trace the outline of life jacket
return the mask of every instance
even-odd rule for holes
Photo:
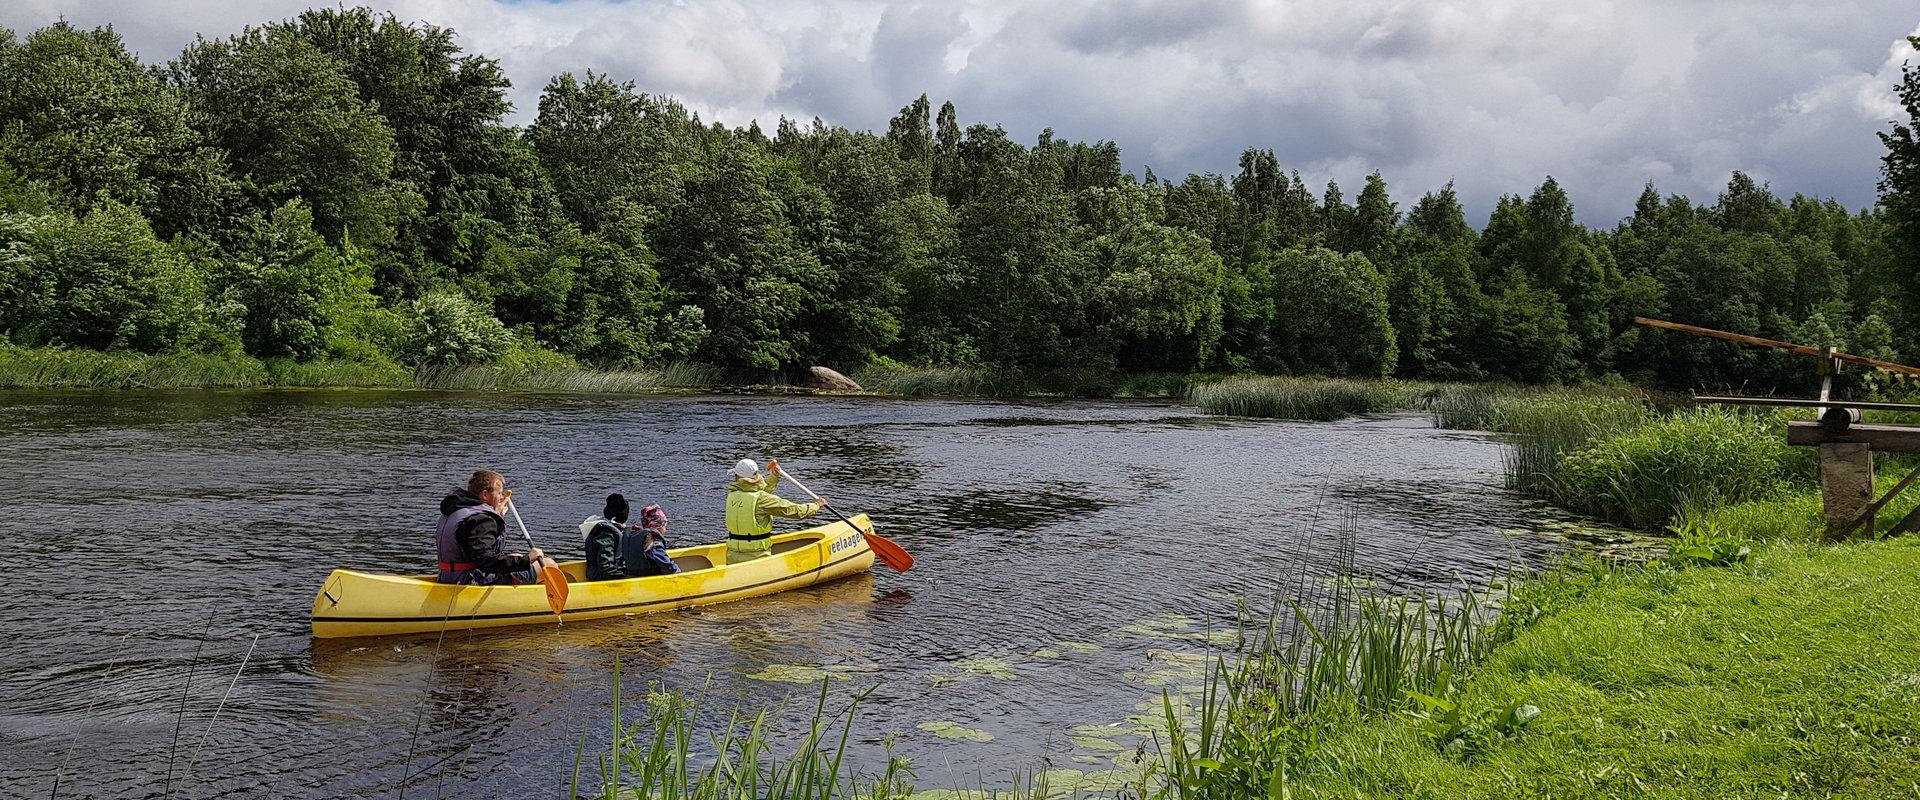
[[[758,508],[759,497],[768,492],[763,486],[745,481],[737,481],[730,487],[725,504],[725,520],[728,531],[727,548],[730,552],[749,554],[768,551],[771,545],[772,517],[761,513]]]
[[[478,569],[474,563],[465,560],[468,556],[462,550],[459,543],[458,533],[462,524],[477,514],[490,514],[499,522],[504,530],[504,518],[483,503],[457,508],[440,518],[436,531],[438,559],[438,582],[448,584],[482,584],[491,582],[494,577]]]
[[[643,528],[621,532],[619,543],[623,568],[629,576],[640,577],[680,572],[679,565],[665,552],[665,536],[653,531],[658,538],[651,547],[647,543],[650,530]]]

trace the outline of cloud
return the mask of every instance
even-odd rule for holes
[[[465,0],[379,0],[401,18],[455,28],[467,50],[498,58],[515,83],[516,123],[531,121],[540,89],[558,71],[592,69],[677,98],[706,118],[742,126],[755,117],[769,130],[779,115],[874,130],[920,93],[955,101],[963,121],[1003,124],[1016,139],[1030,143],[1047,126],[1064,138],[1117,141],[1130,168],[1151,165],[1160,176],[1231,171],[1243,147],[1270,148],[1316,186],[1337,178],[1351,197],[1366,172],[1380,169],[1403,205],[1452,180],[1473,214],[1483,217],[1501,193],[1527,194],[1549,173],[1567,187],[1585,223],[1605,226],[1625,215],[1645,182],[1710,203],[1734,169],[1746,170],[1781,193],[1831,196],[1856,209],[1873,203],[1882,148],[1874,134],[1903,113],[1892,95],[1920,17],[1906,0],[1780,3],[1769,0],[1597,0],[1576,5],[1514,0],[1063,0],[1054,3],[663,0],[484,3]],[[150,63],[169,59],[198,32],[215,37],[296,14],[309,3],[296,1],[16,0],[0,8],[0,24],[25,32],[62,17],[85,26],[112,23]]]

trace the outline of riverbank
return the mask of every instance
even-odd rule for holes
[[[1471,591],[1443,603],[1346,590],[1367,580],[1335,581],[1332,597],[1302,582],[1284,589],[1293,606],[1275,610],[1278,636],[1259,638],[1228,656],[1200,686],[1169,686],[1164,705],[1142,716],[1152,744],[1120,769],[1094,773],[1009,766],[1014,791],[923,791],[920,798],[1029,798],[1131,795],[1172,798],[1311,797],[1346,798],[1883,797],[1912,795],[1920,785],[1920,650],[1920,624],[1909,611],[1920,603],[1920,540],[1878,538],[1920,500],[1908,495],[1891,503],[1871,537],[1840,545],[1824,545],[1816,474],[1800,451],[1784,446],[1784,414],[1673,408],[1643,394],[1607,389],[1568,392],[1442,387],[1424,397],[1439,425],[1500,431],[1513,437],[1506,481],[1515,488],[1642,528],[1667,528],[1666,553],[1647,563],[1618,563],[1587,556],[1498,588],[1498,613],[1481,613]],[[1340,399],[1353,389],[1256,378],[1252,387]],[[1907,465],[1883,461],[1879,492],[1889,489]],[[892,763],[886,780],[868,784],[871,792],[900,778]],[[1092,794],[1078,789],[1091,779],[1105,784]],[[1335,550],[1354,546],[1344,533]]]
[[[622,393],[751,388],[773,392],[803,388],[771,374],[740,374],[705,364],[676,364],[656,369],[608,370],[585,368],[546,352],[530,358],[507,357],[490,364],[411,368],[389,360],[262,360],[247,356],[185,353],[160,355],[0,345],[0,389],[372,388]],[[989,398],[1058,397],[1087,398],[1182,398],[1192,383],[1209,377],[1178,374],[1128,374],[1097,370],[1016,371],[981,367],[919,367],[875,366],[856,371],[852,376],[868,393],[922,397]]]
[[[1541,577],[1522,596],[1528,605],[1508,612],[1538,617],[1471,671],[1447,700],[1456,710],[1444,721],[1389,715],[1332,730],[1298,772],[1296,797],[1454,798],[1557,797],[1911,797],[1920,781],[1920,648],[1920,623],[1911,611],[1920,603],[1920,543],[1911,538],[1833,546],[1782,543],[1755,546],[1747,562],[1727,567],[1646,567],[1561,570]],[[1539,718],[1510,733],[1489,722],[1516,705],[1536,706]]]

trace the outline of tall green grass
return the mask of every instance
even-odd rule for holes
[[[1178,398],[1186,393],[1191,376],[1166,373],[1123,373],[1106,370],[1011,370],[987,367],[907,367],[889,364],[867,367],[849,376],[868,391],[923,397],[1028,397],[1045,396],[1087,398]]]
[[[1314,379],[1291,377],[1235,377],[1194,384],[1188,390],[1188,401],[1210,413],[1227,415],[1317,421],[1331,421],[1355,415],[1409,407],[1414,403],[1416,391],[1411,385],[1388,381],[1368,381],[1341,379]]]
[[[1788,487],[1794,461],[1775,417],[1704,408],[1677,413],[1569,454],[1562,465],[1557,501],[1570,509],[1636,527],[1658,529],[1683,512],[1774,497]]]
[[[1350,578],[1358,532],[1350,522],[1341,526],[1336,543],[1340,574],[1324,592],[1310,592],[1303,573],[1291,590],[1291,597],[1243,652],[1218,660],[1208,674],[1197,708],[1188,714],[1169,692],[1162,699],[1166,738],[1144,777],[1141,797],[1187,800],[1218,800],[1288,796],[1289,775],[1316,752],[1320,738],[1338,725],[1415,711],[1422,697],[1448,703],[1455,682],[1521,626],[1504,622],[1484,591],[1463,588],[1448,596],[1390,596]]]
[[[700,365],[671,365],[658,370],[603,371],[574,368],[516,369],[485,366],[449,366],[422,370],[416,375],[417,384],[423,388],[461,390],[505,390],[579,392],[641,392],[674,388],[696,388],[717,386],[725,384],[726,372],[719,368]]]
[[[261,362],[250,358],[194,354],[147,355],[63,349],[34,349],[0,346],[0,388],[165,388],[258,386],[267,382],[267,370]]]
[[[730,713],[716,735],[697,734],[701,709],[677,692],[649,693],[642,718],[629,724],[624,718],[618,665],[614,675],[613,737],[608,752],[597,757],[599,785],[591,795],[582,794],[577,764],[572,796],[593,796],[611,800],[739,800],[826,800],[859,798],[893,800],[911,795],[913,775],[906,761],[889,756],[883,772],[868,776],[859,775],[845,760],[854,714],[865,693],[855,696],[842,710],[829,714],[825,682],[807,732],[789,752],[774,746],[768,710],[751,716]]]
[[[1563,470],[1566,458],[1576,451],[1653,422],[1654,414],[1643,402],[1613,397],[1558,394],[1508,397],[1497,402],[1488,424],[1488,429],[1512,435],[1512,448],[1504,457],[1505,480],[1510,487],[1559,501],[1568,499]]]

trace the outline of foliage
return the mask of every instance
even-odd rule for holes
[[[1746,541],[1723,532],[1714,526],[1689,520],[1667,529],[1676,537],[1669,547],[1668,563],[1678,566],[1704,566],[1729,567],[1749,563],[1752,550]]]
[[[486,307],[456,292],[435,292],[412,302],[406,310],[400,340],[394,348],[402,361],[417,366],[456,365],[486,363],[507,354],[515,343],[515,337]]]
[[[1427,721],[1408,719],[1342,725],[1321,734],[1313,755],[1289,771],[1295,796],[1458,798],[1667,796],[1675,797],[1839,796],[1888,797],[1909,793],[1920,772],[1911,755],[1911,732],[1920,720],[1920,697],[1907,687],[1920,671],[1920,655],[1885,643],[1911,638],[1913,625],[1905,609],[1920,599],[1920,551],[1910,539],[1833,548],[1786,545],[1754,546],[1755,568],[1573,567],[1521,583],[1506,608],[1547,607],[1459,682],[1454,701],[1464,708],[1496,710],[1536,701],[1543,709],[1519,737],[1490,738],[1467,760],[1438,752]]]
[[[1681,412],[1570,454],[1561,467],[1563,486],[1558,499],[1570,508],[1637,527],[1655,529],[1683,510],[1767,498],[1787,487],[1787,447],[1776,428],[1759,417],[1708,409]]]
[[[313,359],[326,351],[329,329],[338,321],[350,320],[372,308],[371,277],[364,266],[327,244],[312,228],[312,215],[297,199],[274,211],[269,218],[251,217],[245,237],[234,248],[232,257],[216,273],[214,295],[241,320],[240,337],[246,352],[259,358]]]
[[[1315,380],[1292,378],[1236,378],[1193,384],[1188,391],[1188,401],[1211,413],[1299,420],[1334,420],[1354,415],[1404,407],[1408,400],[1405,388],[1388,382],[1343,380]]]
[[[184,255],[158,240],[138,210],[113,200],[106,200],[79,219],[60,211],[42,215],[0,214],[0,328],[14,343],[147,352],[160,352],[188,345],[209,332],[202,276]]]
[[[1816,376],[1795,358],[1634,325],[1639,313],[1776,338],[1840,345],[1891,360],[1919,351],[1920,152],[1909,121],[1889,129],[1880,207],[1855,213],[1830,200],[1783,196],[1741,172],[1708,204],[1645,187],[1630,217],[1608,230],[1579,226],[1567,189],[1549,175],[1528,194],[1502,197],[1477,231],[1449,184],[1402,211],[1380,172],[1369,173],[1350,204],[1339,184],[1312,185],[1266,150],[1245,150],[1232,174],[1134,178],[1113,141],[1069,142],[1048,131],[1026,144],[990,123],[961,127],[954,104],[915,98],[879,133],[785,119],[733,129],[703,121],[674,100],[593,72],[560,72],[544,84],[534,122],[523,130],[507,124],[510,85],[492,57],[462,51],[454,31],[363,8],[334,7],[196,42],[162,66],[142,66],[113,31],[56,23],[22,38],[0,30],[0,271],[0,329],[17,343],[418,364],[497,358],[508,352],[496,333],[426,354],[420,307],[464,294],[524,342],[590,367],[633,372],[696,359],[763,380],[821,363],[851,372],[872,365],[1030,375],[1211,372],[1541,384],[1627,379],[1656,387],[1811,393]],[[48,266],[82,245],[61,232],[84,224],[111,228],[128,253],[74,252],[75,274]],[[1905,69],[1898,94],[1909,117],[1920,113],[1920,71]],[[1886,378],[1843,374],[1846,393],[1896,392]],[[1101,379],[1048,382],[1059,393],[1089,392]]]

